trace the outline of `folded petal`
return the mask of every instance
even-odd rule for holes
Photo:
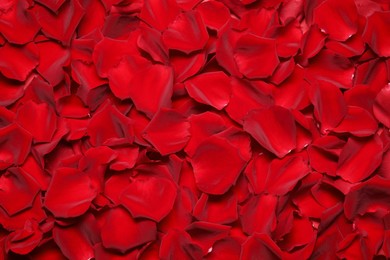
[[[355,183],[363,180],[370,176],[379,166],[382,162],[383,148],[382,142],[376,137],[373,137],[367,140],[361,140],[353,138],[350,138],[344,147],[340,155],[338,164],[337,175],[350,182]]]
[[[107,214],[105,219],[105,223],[102,227],[101,234],[102,239],[102,243],[105,248],[117,250],[123,253],[135,247],[139,246],[155,239],[157,234],[156,227],[156,223],[150,220],[140,219],[134,219],[125,209],[118,207],[109,210]]]
[[[240,154],[236,147],[223,138],[215,136],[211,136],[199,145],[193,156],[191,158],[191,163],[194,170],[194,174],[197,186],[202,191],[209,194],[224,194],[230,187],[234,185],[238,178],[246,163],[246,162]]]
[[[251,259],[261,256],[265,259],[282,259],[282,252],[281,250],[270,237],[269,235],[263,234],[255,233],[246,240],[242,246],[242,250],[241,252],[240,259]]]
[[[6,243],[6,249],[18,254],[23,255],[30,253],[33,249],[37,247],[41,240],[43,236],[42,232],[39,228],[39,226],[37,222],[33,220],[26,220],[24,228],[19,230],[15,231],[8,235]]]
[[[224,73],[220,71],[215,72],[211,72],[200,74],[196,76],[185,82],[185,86],[187,91],[190,96],[198,102],[209,105],[219,110],[223,109],[229,102],[230,98],[231,92],[230,78]]]
[[[376,121],[368,111],[360,107],[348,106],[348,111],[345,117],[341,122],[333,131],[337,133],[350,133],[356,136],[361,137],[373,135],[377,131],[378,125]]]
[[[86,212],[90,206],[91,202],[96,196],[96,191],[94,187],[92,187],[90,177],[85,173],[79,171],[79,170],[71,168],[59,168],[54,174],[47,190],[44,203],[45,207],[57,217],[67,218],[80,216]]]
[[[238,39],[233,52],[234,58],[237,65],[238,69],[242,74],[248,78],[252,79],[257,78],[265,78],[271,76],[279,64],[279,60],[276,51],[276,41],[273,39],[259,37],[255,35],[251,34],[244,34]]]
[[[189,234],[184,231],[176,230],[171,230],[166,234],[162,238],[159,254],[160,259],[166,260],[173,259],[202,259],[203,253],[201,247],[195,244],[192,240]]]
[[[179,13],[175,19],[162,34],[162,38],[164,43],[169,49],[178,50],[188,54],[194,51],[203,49],[208,41],[209,36],[207,32],[206,28],[200,15],[197,11],[188,11],[186,12]]]
[[[179,14],[180,10],[176,0],[170,0],[162,2],[155,0],[145,0],[140,13],[140,18],[145,22],[151,26],[161,31],[167,28],[167,27],[176,17]]]
[[[177,152],[184,148],[190,137],[189,130],[190,125],[184,116],[174,110],[168,109],[162,109],[158,112],[157,112],[150,122],[145,128],[143,137],[147,140],[163,155]]]
[[[287,109],[278,106],[274,106],[267,109],[257,110],[250,112],[244,121],[244,130],[250,134],[259,144],[280,158],[283,157],[296,148],[296,127],[294,118],[291,112]]]

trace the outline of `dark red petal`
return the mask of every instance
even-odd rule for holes
[[[255,233],[246,240],[242,247],[241,256],[240,254],[240,259],[254,259],[259,256],[263,257],[265,259],[275,260],[282,259],[282,252],[278,246],[275,243],[268,235],[264,234]]]
[[[229,104],[226,107],[226,111],[231,118],[236,121],[242,124],[244,120],[246,115],[252,110],[266,108],[273,105],[274,101],[270,93],[267,92],[267,89],[271,86],[262,81],[256,82],[252,82],[235,78],[231,78],[232,93],[231,95]]]
[[[168,109],[162,109],[158,112],[157,112],[150,122],[145,128],[143,137],[151,143],[162,155],[166,155],[172,153],[180,151],[185,146],[188,141],[190,137],[189,130],[190,125],[184,116],[174,110]]]
[[[207,255],[205,259],[210,260],[219,260],[234,259],[238,259],[240,258],[241,248],[241,244],[235,239],[230,237],[226,237],[226,238],[216,241],[211,249],[211,252]]]
[[[32,138],[30,134],[22,128],[17,125],[18,124],[12,124],[7,126],[0,129],[0,169],[4,169],[14,164],[17,165],[21,165],[26,159],[31,147]]]
[[[279,60],[276,51],[276,41],[273,39],[259,37],[255,35],[251,34],[245,34],[238,39],[238,40],[233,51],[235,61],[237,65],[238,69],[242,74],[248,78],[265,78],[272,75],[279,63]]]
[[[288,234],[284,236],[282,241],[279,244],[282,249],[286,251],[292,251],[294,248],[299,247],[306,245],[315,239],[315,233],[311,222],[308,218],[304,217],[294,217],[292,228]]]
[[[341,41],[345,41],[357,32],[357,23],[358,15],[356,6],[354,0],[347,0],[343,1],[333,0],[324,0],[320,5],[315,8],[314,13],[314,21],[319,27],[321,29],[325,31],[325,33],[329,34],[329,38]],[[328,18],[331,17],[331,20]]]
[[[215,72],[211,72],[200,74],[196,76],[185,82],[185,86],[189,96],[196,100],[198,102],[209,105],[219,110],[223,109],[229,102],[231,93],[230,78],[224,73],[220,71]]]
[[[120,197],[120,200],[123,206],[129,210],[133,217],[145,217],[156,221],[160,221],[172,210],[177,194],[177,189],[175,183],[171,180],[165,177],[159,177],[148,168],[145,173],[137,175],[128,185]],[[160,203],[163,198],[164,204]]]
[[[239,70],[238,66],[233,55],[231,55],[234,49],[235,44],[241,35],[237,32],[234,31],[229,28],[221,33],[220,37],[218,37],[216,44],[216,59],[220,65],[221,66],[229,72],[232,76],[236,76],[241,77],[242,75]]]
[[[246,234],[250,235],[258,233],[261,233],[269,235],[273,232],[276,226],[277,221],[276,216],[276,209],[278,201],[278,198],[272,195],[256,195],[258,196],[253,196],[248,200],[245,203],[240,209],[239,216],[242,225],[242,229]]]
[[[35,181],[30,175],[20,168],[9,168],[7,172],[1,176],[0,181],[1,188],[0,189],[0,203],[2,208],[11,216],[19,212],[32,206],[35,197],[39,191],[39,187]],[[9,198],[14,198],[12,200]]]
[[[363,33],[363,39],[379,56],[386,57],[390,56],[390,36],[383,30],[390,21],[390,11],[379,11],[375,12],[367,18],[366,26]]]
[[[369,176],[378,168],[382,161],[383,149],[382,142],[375,137],[365,140],[361,140],[350,138],[344,147],[340,155],[338,164],[337,175],[350,182],[355,183],[361,181],[365,179]]]
[[[328,82],[321,81],[316,84],[313,84],[310,89],[310,98],[312,103],[314,107],[314,114],[317,119],[320,123],[321,127],[321,131],[324,133],[335,128],[343,119],[347,113],[347,107],[341,91],[334,85]]]
[[[139,148],[136,146],[125,146],[121,147],[115,147],[114,149],[117,154],[116,158],[110,166],[110,169],[118,171],[120,171],[133,168],[137,160],[139,153]]]
[[[161,31],[167,28],[167,27],[176,17],[179,14],[180,10],[179,6],[177,5],[177,1],[173,0],[169,0],[164,2],[153,0],[145,0],[140,13],[140,18],[148,24],[153,27]]]
[[[350,133],[356,136],[361,137],[373,135],[377,131],[378,125],[376,121],[368,111],[364,109],[359,107],[349,106],[347,114],[343,120],[333,131],[337,133]]]
[[[276,26],[270,30],[267,34],[271,36],[271,38],[276,38],[277,52],[278,56],[287,58],[293,56],[297,53],[299,49],[302,36],[302,32],[300,23],[296,19],[292,19],[292,20],[288,22],[283,26]]]
[[[175,230],[171,230],[163,236],[161,243],[159,254],[160,259],[168,260],[169,259],[201,259],[203,255],[202,248],[192,242],[190,235],[184,231]]]
[[[291,112],[284,108],[277,106],[273,106],[268,109],[256,110],[250,112],[244,122],[244,130],[250,134],[259,144],[280,158],[282,158],[296,148],[296,127],[294,118]]]
[[[162,41],[162,37],[161,32],[155,29],[145,26],[146,27],[142,27],[142,30],[138,39],[137,42],[138,47],[146,52],[151,56],[154,61],[160,62],[165,64],[169,63],[168,50]]]
[[[372,59],[357,66],[354,77],[354,84],[359,85],[368,85],[371,91],[375,92],[376,95],[384,86],[388,84],[388,72],[386,63],[382,59],[376,58],[377,59]]]
[[[0,62],[0,72],[6,77],[10,79],[14,79],[20,81],[25,81],[30,73],[39,63],[39,54],[38,49],[34,43],[30,43],[22,47],[18,47],[10,44],[3,45],[0,49],[0,56],[3,57]]]
[[[170,58],[170,62],[173,68],[175,77],[175,82],[182,82],[184,81],[195,74],[205,65],[206,61],[206,54],[202,52],[196,52],[189,55],[184,55],[180,53],[178,53],[175,55],[171,55]]]
[[[90,206],[91,202],[96,196],[96,191],[92,186],[90,177],[86,174],[76,169],[68,168],[59,168],[53,175],[51,182],[46,193],[44,204],[46,208],[52,212],[57,217],[62,217],[64,218],[80,216],[86,212]]]
[[[390,203],[388,199],[390,192],[390,181],[376,176],[369,180],[355,186],[351,188],[350,192],[346,195],[344,203],[344,209],[345,215],[348,219],[352,219],[359,215],[363,215],[368,212],[375,212],[382,209],[386,210],[390,207]]]
[[[378,94],[375,99],[375,102],[373,108],[374,114],[377,119],[385,126],[389,128],[390,128],[390,101],[389,103],[390,97],[390,85],[386,85]]]
[[[326,35],[323,34],[317,26],[313,25],[309,29],[304,35],[301,42],[301,56],[303,60],[303,65],[307,65],[308,59],[313,57],[318,54],[321,50],[325,43]]]
[[[50,142],[53,137],[57,127],[57,120],[56,115],[54,111],[50,106],[45,103],[39,104],[30,101],[19,108],[16,114],[16,122],[29,132],[32,135],[35,142]]]
[[[236,195],[232,193],[228,193],[221,196],[215,196],[204,194],[203,193],[194,208],[193,214],[198,220],[220,224],[228,224],[238,219],[237,200]],[[223,212],[223,214],[220,213]]]
[[[109,210],[105,219],[105,223],[102,227],[101,233],[102,243],[105,248],[118,250],[123,253],[135,247],[139,246],[155,239],[157,234],[156,227],[156,223],[150,220],[145,220],[141,219],[135,220],[125,209],[118,207]]]
[[[212,136],[200,144],[191,159],[191,163],[194,170],[195,179],[198,187],[200,190],[209,194],[224,194],[237,180],[239,175],[245,166],[246,162],[240,154],[236,147],[231,144],[225,139],[216,136]]]
[[[187,11],[179,14],[163,33],[162,38],[164,43],[169,49],[178,50],[188,54],[194,51],[203,49],[207,42],[209,37],[205,26],[199,13],[195,11]]]
[[[78,0],[70,0],[62,6],[62,7],[59,11],[58,15],[43,7],[39,5],[35,6],[35,10],[38,21],[42,28],[43,33],[48,37],[61,41],[63,44],[68,45],[72,39],[76,29],[85,13],[85,11],[81,5]]]
[[[54,12],[58,12],[56,11],[67,1],[65,0],[59,0],[55,1],[45,0],[37,0],[35,1],[45,6],[50,9]]]
[[[25,44],[33,40],[35,36],[40,29],[40,27],[35,17],[29,7],[30,2],[25,0],[18,0],[16,1],[12,1],[2,2],[1,5],[2,12],[0,22],[0,29],[1,33],[10,43],[19,44]]]
[[[134,139],[131,120],[122,114],[113,106],[109,103],[104,104],[102,108],[94,114],[89,123],[87,131],[90,137],[90,141],[92,145],[96,146],[105,145],[115,145],[127,143],[132,143],[133,139]]]
[[[289,77],[293,72],[296,66],[295,62],[293,58],[291,58],[286,61],[282,61],[278,66],[270,80],[271,80],[271,82],[277,85],[279,85]]]

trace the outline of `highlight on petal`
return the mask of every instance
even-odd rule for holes
[[[162,109],[156,113],[150,122],[146,127],[144,131],[143,137],[147,140],[159,151],[161,155],[165,155],[177,152],[183,149],[190,137],[189,130],[190,124],[183,115],[174,110],[168,109]]]
[[[0,48],[0,55],[2,58],[0,61],[0,72],[7,78],[16,80],[21,81],[25,81],[32,70],[39,64],[39,60],[40,56],[38,50],[38,49],[34,43],[30,43],[22,47],[18,47],[10,44],[6,44]]]
[[[280,158],[282,158],[296,148],[296,127],[294,118],[291,112],[287,109],[278,106],[274,106],[267,109],[257,110],[250,112],[244,121],[244,130],[250,134],[259,144]]]
[[[179,13],[175,19],[162,34],[162,39],[164,43],[169,49],[178,50],[188,54],[194,51],[203,49],[208,41],[209,36],[207,32],[206,28],[200,15],[197,11],[188,11],[186,12]]]
[[[271,76],[279,64],[279,60],[276,51],[276,41],[273,39],[259,37],[255,35],[251,34],[244,34],[238,39],[233,51],[235,61],[240,72],[241,73],[248,78],[252,79],[257,78],[265,78]]]
[[[96,196],[96,191],[92,185],[90,177],[85,173],[79,171],[79,170],[71,168],[60,168],[54,172],[45,197],[44,203],[45,207],[57,217],[67,218],[80,216],[86,212],[90,206],[92,201]]]
[[[245,161],[235,146],[234,146],[225,139],[215,136],[213,136],[208,138],[199,145],[191,159],[191,164],[194,170],[194,174],[197,186],[203,192],[216,195],[225,193],[229,188],[235,184],[247,161]]]
[[[370,15],[367,19],[366,26],[362,35],[363,39],[372,49],[376,53],[382,57],[390,57],[390,46],[389,48],[390,40],[390,36],[383,30],[387,25],[390,21],[390,11],[376,11]]]
[[[354,0],[347,0],[343,1],[333,0],[325,0],[314,9],[314,21],[319,27],[321,29],[325,31],[325,33],[329,34],[329,38],[341,41],[345,41],[357,32],[358,22],[357,24],[358,17],[357,8]],[[331,20],[328,18],[331,17]]]
[[[150,220],[144,219],[135,219],[124,209],[120,207],[115,208],[111,209],[106,213],[105,222],[102,227],[101,233],[102,243],[105,248],[117,250],[122,253],[124,253],[129,250],[135,247],[142,245],[155,239],[157,234],[156,223]]]
[[[386,85],[377,95],[374,102],[373,111],[376,118],[381,123],[388,128],[390,128],[390,101],[389,103],[390,95],[390,85]]]
[[[50,106],[45,103],[37,104],[31,101],[26,103],[17,110],[16,117],[15,121],[32,135],[35,142],[50,142],[53,137],[57,127],[57,120],[56,115],[54,111]]]
[[[381,141],[377,137],[373,137],[367,140],[363,140],[355,139],[351,137],[346,144],[341,152],[338,164],[337,175],[350,182],[355,183],[361,181],[365,179],[369,176],[378,168],[382,161],[383,150],[383,146]]]
[[[231,91],[230,78],[224,73],[220,71],[216,72],[211,72],[200,74],[190,79],[185,82],[185,86],[189,96],[196,100],[198,102],[209,105],[219,110],[223,109],[224,107],[228,105],[230,99]]]

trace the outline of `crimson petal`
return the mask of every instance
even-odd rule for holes
[[[373,135],[377,131],[378,125],[376,121],[368,111],[364,109],[359,107],[349,106],[347,114],[343,120],[333,131],[337,133],[350,133],[356,136],[361,137]]]
[[[253,259],[259,256],[261,256],[265,259],[275,260],[282,259],[282,251],[268,235],[264,234],[255,233],[246,240],[242,246],[242,249],[240,259]]]
[[[390,128],[390,101],[389,103],[390,95],[390,85],[386,85],[377,95],[375,99],[375,102],[373,108],[374,114],[377,119],[384,125],[388,128]]]
[[[380,56],[385,57],[390,57],[390,49],[389,45],[390,41],[390,36],[383,30],[390,21],[390,11],[378,11],[375,12],[367,18],[366,26],[363,33],[363,38],[365,42],[369,44],[372,49]]]
[[[296,127],[294,118],[291,112],[287,109],[277,106],[273,106],[268,109],[256,110],[250,112],[244,122],[244,130],[250,134],[259,144],[280,158],[283,157],[296,148]]]

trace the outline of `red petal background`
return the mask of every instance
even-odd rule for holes
[[[390,259],[390,1],[383,0],[1,0],[0,5],[0,259],[96,260],[117,259],[215,260],[256,259]]]

